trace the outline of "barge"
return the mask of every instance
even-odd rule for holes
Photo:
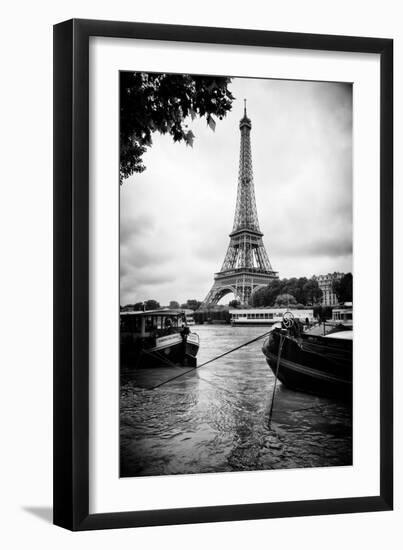
[[[121,367],[127,369],[147,367],[170,366],[180,365],[193,367],[197,366],[197,355],[199,347],[199,336],[190,330],[186,323],[186,317],[183,312],[172,310],[153,310],[151,311],[126,311],[120,313],[120,359]]]

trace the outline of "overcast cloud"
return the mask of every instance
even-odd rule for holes
[[[260,226],[272,266],[281,277],[308,276],[336,271],[352,272],[352,87],[348,84],[235,78],[229,87],[236,98],[231,111],[223,121],[218,120],[215,133],[208,128],[205,120],[195,120],[190,124],[196,137],[193,148],[172,141],[171,137],[154,134],[152,146],[144,156],[145,171],[126,180],[121,188],[121,305],[155,298],[164,306],[171,300],[183,302],[190,298],[204,299],[213,282],[213,274],[220,269],[229,241],[235,210],[240,139],[239,121],[243,113],[243,97],[247,98],[248,115],[252,121],[251,139],[255,189]],[[232,298],[230,294],[223,299],[223,304]]]

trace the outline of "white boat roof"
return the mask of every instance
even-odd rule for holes
[[[178,316],[183,315],[182,311],[175,310],[161,309],[157,309],[159,310],[131,311],[124,311],[120,312],[120,315],[125,315],[146,316]]]
[[[294,314],[313,314],[313,308],[297,308],[289,307],[291,308],[283,307],[276,308],[272,307],[268,307],[266,308],[250,308],[244,309],[240,308],[234,309],[229,309],[229,314],[244,314],[267,313],[273,313],[277,312],[280,313],[284,313],[288,311],[292,312]]]
[[[332,338],[349,340],[353,340],[353,330],[349,330],[345,331],[342,331],[334,333],[331,333],[324,336],[326,338]]]

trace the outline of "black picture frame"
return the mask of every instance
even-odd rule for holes
[[[281,32],[73,19],[54,26],[54,523],[70,530],[83,530],[242,520],[268,518],[391,510],[393,506],[393,240],[393,39],[319,35]],[[93,36],[302,49],[370,53],[380,54],[381,117],[380,130],[380,309],[380,490],[378,495],[351,498],[234,505],[94,514],[89,513],[89,181],[89,39]]]

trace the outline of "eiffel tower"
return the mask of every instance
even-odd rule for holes
[[[244,100],[244,115],[240,122],[241,139],[238,184],[236,207],[233,228],[229,236],[230,241],[221,270],[214,277],[214,284],[200,307],[217,304],[223,296],[232,292],[242,305],[247,305],[253,293],[258,289],[267,285],[274,279],[278,279],[278,273],[273,270],[262,239],[263,234],[260,230],[257,213],[254,189],[252,163],[250,135],[252,126],[251,121],[247,116],[246,107],[246,100]]]

